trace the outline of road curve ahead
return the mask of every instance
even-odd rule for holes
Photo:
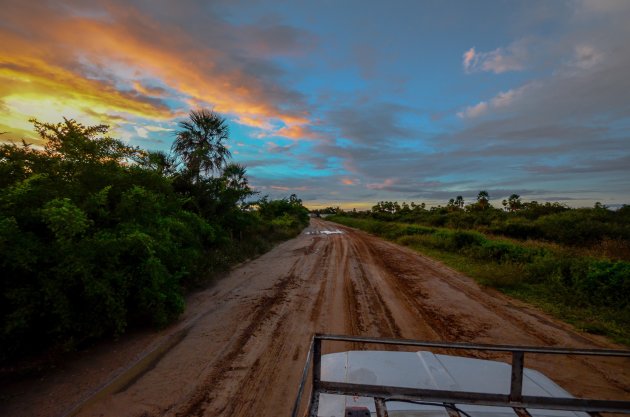
[[[101,369],[91,373],[82,368],[90,366],[86,361],[37,388],[37,395],[15,394],[4,408],[8,415],[50,416],[68,413],[85,416],[281,416],[290,414],[311,335],[315,332],[465,342],[575,347],[618,347],[601,340],[574,332],[567,326],[519,302],[507,298],[492,290],[482,289],[470,279],[434,261],[412,251],[356,230],[313,218],[310,225],[296,238],[278,246],[268,253],[235,269],[215,286],[192,297],[185,315],[179,324],[157,335],[145,335],[142,343],[120,341],[119,353],[103,352],[93,354]],[[630,398],[630,364],[628,360],[591,360],[572,358],[561,361],[554,357],[534,356],[525,365],[541,370],[575,394],[620,399]],[[361,346],[325,345],[325,351],[355,349]],[[122,357],[129,357],[129,363],[120,363]]]

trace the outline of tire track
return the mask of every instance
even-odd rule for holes
[[[451,270],[435,261],[424,257],[409,250],[357,231],[367,248],[370,258],[376,260],[380,267],[396,288],[404,288],[406,292],[413,294],[413,298],[407,297],[407,302],[420,313],[440,336],[442,340],[473,342],[484,336],[491,327],[491,323],[499,323],[519,329],[521,335],[527,335],[527,339],[535,338],[535,341],[528,340],[527,344],[547,346],[567,346],[567,334],[570,340],[581,342],[575,347],[593,346],[593,341],[578,335],[557,324],[550,326],[545,322],[553,323],[551,319],[539,320],[540,314],[521,314],[524,318],[519,317],[518,312],[506,309],[499,301],[506,298],[495,292],[493,297],[482,291],[459,273]],[[475,318],[466,315],[456,309],[432,306],[430,301],[432,296],[422,283],[431,281],[437,282],[464,296],[496,318],[486,324],[475,323]],[[624,393],[630,393],[630,386],[622,381],[624,377],[599,364],[592,363],[588,358],[581,357],[567,359],[575,366],[580,366],[589,370],[589,374],[596,375]],[[535,360],[540,370],[550,369],[556,365],[550,356]],[[474,355],[481,358],[503,358],[500,354],[489,352],[479,352]],[[497,343],[513,343],[507,340],[498,340]],[[353,233],[354,229],[349,229],[347,233]],[[541,326],[531,323],[532,319]],[[549,327],[557,332],[549,332]],[[558,330],[563,335],[559,338]]]
[[[225,380],[226,374],[232,369],[232,364],[238,356],[243,353],[243,348],[252,337],[256,331],[272,313],[272,308],[285,297],[287,287],[295,278],[294,271],[297,266],[297,262],[291,269],[288,274],[273,287],[271,295],[265,296],[259,301],[252,315],[249,323],[236,339],[231,343],[229,347],[216,363],[213,370],[202,385],[196,391],[184,410],[174,414],[178,417],[191,416],[199,417],[203,416],[206,406],[213,400],[212,390],[207,388],[216,388],[216,382]]]
[[[369,313],[372,318],[373,324],[378,331],[378,336],[394,338],[402,338],[402,332],[389,308],[381,295],[380,291],[376,288],[376,284],[370,280],[362,262],[356,262],[358,271],[357,277],[360,282],[360,286],[366,291],[367,304],[370,306]],[[354,253],[358,259],[361,259],[357,242],[353,239],[351,244]]]

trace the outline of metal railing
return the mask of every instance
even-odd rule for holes
[[[558,355],[621,357],[630,358],[630,351],[626,350],[553,348],[502,345],[432,342],[426,341],[333,335],[315,334],[312,339],[291,417],[298,417],[301,401],[310,369],[311,371],[311,392],[309,404],[307,409],[309,417],[318,417],[319,396],[321,393],[374,398],[377,417],[387,417],[387,402],[393,401],[429,403],[444,406],[447,410],[450,416],[459,416],[459,410],[454,405],[470,404],[477,405],[507,407],[513,408],[518,416],[530,416],[527,408],[586,412],[595,417],[603,412],[630,414],[630,401],[555,397],[528,396],[522,394],[524,361],[526,353]],[[434,389],[423,389],[326,381],[321,381],[322,340],[331,341],[451,349],[504,352],[508,352],[512,354],[510,389],[508,394],[483,393],[462,391],[450,391]]]

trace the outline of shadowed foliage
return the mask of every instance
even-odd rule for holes
[[[245,166],[227,162],[230,155],[225,146],[229,136],[226,122],[216,113],[201,110],[191,113],[191,121],[182,122],[172,154],[134,148],[107,136],[108,126],[85,126],[70,119],[54,125],[33,120],[36,131],[47,142],[43,151],[26,144],[0,144],[0,346],[0,365],[32,353],[73,350],[103,337],[119,335],[131,327],[167,325],[183,311],[186,291],[208,283],[218,271],[270,248],[273,242],[294,236],[309,222],[299,199],[273,201],[263,198],[255,211],[247,200],[256,193],[249,187]]]

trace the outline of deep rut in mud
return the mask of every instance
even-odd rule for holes
[[[287,416],[292,406],[311,336],[314,332],[447,341],[575,347],[617,347],[602,339],[581,334],[537,311],[492,290],[481,289],[472,280],[426,257],[356,230],[313,219],[310,226],[297,238],[280,245],[266,255],[237,268],[212,288],[193,296],[181,323],[156,335],[145,335],[132,344],[121,340],[116,346],[117,352],[100,351],[76,361],[46,380],[18,383],[4,397],[10,399],[0,407],[1,415],[57,416],[74,409],[80,416]],[[621,399],[630,397],[630,364],[628,360],[607,359],[590,362],[584,359],[569,359],[560,363],[554,358],[534,356],[526,365],[543,371],[575,394]],[[106,390],[125,376],[123,371],[132,362],[172,339],[173,333],[182,335],[148,367],[117,389]],[[324,352],[365,348],[359,345],[330,344],[324,346]],[[481,357],[505,358],[484,353]],[[101,369],[90,369],[96,360]],[[320,233],[337,229],[344,233]]]

